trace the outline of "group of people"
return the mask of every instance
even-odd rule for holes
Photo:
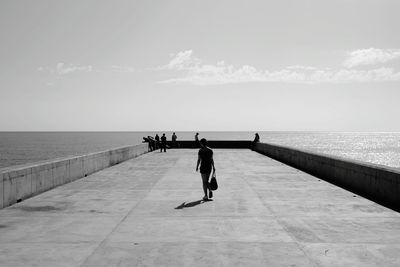
[[[159,149],[160,149],[160,152],[166,152],[167,146],[167,139],[165,133],[163,133],[161,137],[161,139],[157,133],[154,138],[151,136],[146,137],[148,138],[144,138],[146,142],[150,143],[149,144],[149,151],[153,151]],[[177,147],[177,136],[174,131],[171,140],[172,140],[171,145],[173,147]]]

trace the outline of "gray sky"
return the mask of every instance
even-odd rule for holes
[[[302,130],[359,131],[400,131],[398,119],[400,112],[400,37],[398,33],[400,1],[373,0],[255,1],[160,1],[104,1],[2,0],[0,4],[0,130],[72,131],[171,130]]]

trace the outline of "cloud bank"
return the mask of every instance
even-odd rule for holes
[[[373,65],[387,62],[395,59],[400,58],[400,49],[384,49],[371,48],[367,49],[362,49],[353,51],[348,53],[348,58],[344,61],[343,65],[348,68],[351,68],[364,65]]]
[[[165,84],[173,83],[178,84],[182,83],[198,85],[209,85],[228,84],[258,82],[275,82],[298,83],[338,83],[361,82],[373,82],[400,81],[400,73],[391,68],[383,67],[367,70],[350,69],[348,68],[335,70],[329,69],[319,69],[314,67],[297,65],[293,66],[289,66],[280,70],[271,71],[267,70],[259,70],[252,66],[246,65],[240,67],[236,67],[226,64],[223,60],[213,64],[206,64],[198,58],[193,56],[193,50],[186,50],[173,55],[169,63],[157,69],[178,72],[180,76],[164,80],[159,82]],[[356,56],[352,55],[348,59],[351,63],[345,63],[349,66],[356,66],[363,61],[350,60]]]
[[[76,65],[72,64],[68,64],[68,65],[62,62],[58,62],[55,67],[48,68],[46,67],[39,67],[37,70],[40,72],[44,72],[62,75],[64,75],[79,72],[91,72],[93,71],[93,67],[91,65],[85,66]]]
[[[71,65],[65,65],[67,64],[61,62],[57,64],[56,68],[56,72],[59,74],[63,75],[72,73],[77,72],[91,72],[93,71],[93,67],[91,65],[87,66],[78,66],[70,64]]]
[[[80,65],[70,64],[66,64],[62,62],[58,62],[55,67],[39,67],[37,70],[40,72],[44,72],[61,75],[64,75],[76,73],[92,72],[101,73],[113,72],[118,73],[132,73],[137,71],[136,69],[132,67],[113,65],[111,67],[103,68],[96,68],[91,65],[84,66]]]
[[[369,48],[356,50],[348,53],[341,66],[337,68],[319,68],[311,66],[295,65],[276,70],[266,70],[258,69],[251,65],[235,66],[227,64],[223,61],[219,61],[213,64],[207,63],[195,56],[192,50],[186,50],[170,55],[171,59],[167,64],[154,68],[146,69],[166,72],[171,77],[157,82],[163,84],[182,84],[205,85],[215,85],[260,82],[301,83],[306,84],[329,83],[344,83],[381,82],[400,81],[400,72],[391,67],[385,66],[381,64],[400,58],[400,49],[385,49]],[[141,72],[146,70],[139,70],[132,67],[113,65],[108,67],[100,68],[89,65],[84,66],[60,62],[54,67],[48,68],[39,66],[38,71],[60,75],[62,76],[77,73],[128,73]]]

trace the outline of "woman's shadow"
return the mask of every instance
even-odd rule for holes
[[[207,201],[200,199],[202,200],[199,200],[191,202],[188,203],[184,202],[180,205],[176,207],[175,208],[175,209],[179,209],[188,208],[196,206],[200,204],[202,204],[209,201],[212,201],[212,199],[205,200]]]

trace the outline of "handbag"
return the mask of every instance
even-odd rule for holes
[[[209,189],[213,191],[217,190],[218,188],[218,184],[216,179],[216,175],[215,170],[212,175],[212,177],[209,183]]]

